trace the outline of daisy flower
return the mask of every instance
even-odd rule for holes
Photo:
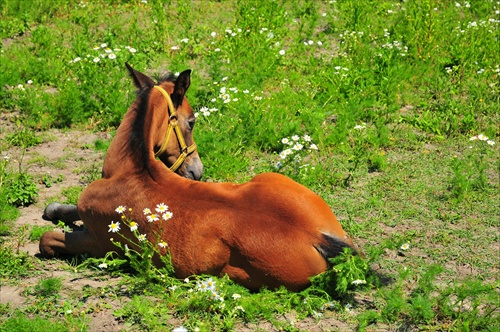
[[[118,214],[121,214],[125,212],[126,211],[126,207],[122,205],[118,206],[115,210]]]
[[[297,141],[301,138],[297,135],[293,135],[292,138],[293,141]]]
[[[139,236],[137,237],[140,242],[145,241],[146,239],[146,235],[144,234],[139,234],[141,235],[137,235]]]
[[[316,144],[312,144],[308,147],[313,150],[318,150],[318,148]]]
[[[284,144],[288,145],[289,143],[289,139],[287,138],[283,138],[281,141],[282,144]]]
[[[171,219],[173,217],[173,213],[169,211],[165,212],[162,216],[162,219],[166,221],[167,220]]]
[[[406,250],[410,249],[410,244],[408,243],[403,243],[405,244],[401,245],[400,249],[401,247],[401,249],[406,251]]]
[[[129,226],[131,231],[133,232],[137,230],[138,228],[138,224],[136,222],[132,221],[133,222],[130,222]]]
[[[119,231],[120,229],[120,222],[116,222],[116,224],[113,220],[109,226],[108,224],[109,229],[108,232],[111,232],[115,233]]]
[[[175,328],[171,331],[174,332],[187,332],[189,331],[185,328],[186,327],[180,326]]]
[[[488,137],[483,134],[479,134],[478,136],[477,134],[477,138],[482,141],[487,141],[488,139]]]
[[[357,279],[359,280],[353,280],[351,283],[351,284],[356,285],[366,284],[366,281],[364,280]]]
[[[167,211],[168,211],[168,206],[163,203],[161,203],[157,205],[155,209],[158,213],[163,213]]]
[[[158,246],[162,248],[165,248],[169,245],[164,241],[162,241],[158,243]]]
[[[97,266],[102,269],[105,269],[109,266],[105,263],[102,263]]]
[[[151,209],[147,208],[146,207],[143,211],[143,214],[146,215],[151,214],[152,213]]]
[[[148,222],[152,222],[157,221],[159,220],[158,215],[154,213],[151,213],[153,214],[147,216],[147,218]]]

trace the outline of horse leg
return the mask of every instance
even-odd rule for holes
[[[44,210],[43,216],[41,217],[45,220],[52,221],[62,220],[65,224],[69,224],[75,221],[82,220],[78,214],[77,205],[61,204],[54,202],[47,206]]]
[[[80,254],[84,254],[86,253],[94,257],[101,257],[105,255],[105,252],[102,252],[100,245],[87,229],[68,233],[57,231],[51,231],[45,232],[42,236],[39,244],[39,248],[42,255],[47,258],[51,258],[61,254],[75,255]]]

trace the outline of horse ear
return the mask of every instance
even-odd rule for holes
[[[151,78],[144,74],[134,69],[127,63],[125,63],[130,75],[134,82],[135,86],[139,89],[148,88],[152,88],[155,84],[155,83]]]
[[[175,84],[174,91],[171,97],[175,107],[177,107],[181,105],[184,98],[184,96],[188,89],[190,85],[190,75],[191,71],[192,70],[188,69],[179,74],[178,78],[176,80]]]

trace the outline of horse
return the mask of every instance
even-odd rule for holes
[[[356,252],[356,246],[341,226],[327,203],[311,190],[283,175],[275,173],[263,173],[242,184],[224,182],[220,183],[196,181],[202,177],[203,167],[192,135],[196,117],[185,95],[190,85],[190,70],[183,71],[177,78],[171,76],[158,82],[126,64],[138,92],[137,97],[125,115],[107,152],[103,165],[102,178],[93,182],[82,192],[76,206],[50,204],[44,211],[44,219],[82,219],[85,230],[69,233],[51,231],[44,233],[40,241],[40,253],[48,258],[63,254],[87,254],[93,257],[104,257],[107,253],[119,249],[112,242],[117,240],[116,231],[131,242],[146,239],[156,245],[161,255],[170,254],[175,276],[181,279],[195,275],[205,274],[219,276],[228,275],[231,280],[251,290],[257,291],[262,288],[275,289],[283,286],[292,291],[300,291],[310,285],[310,278],[323,272],[329,267],[329,259],[338,255],[347,247]],[[120,215],[126,212],[133,224],[120,224]]]

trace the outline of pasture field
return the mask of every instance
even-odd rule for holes
[[[182,327],[190,331],[500,331],[499,232],[500,2],[488,0],[401,0],[305,0],[228,1],[92,0],[0,0],[0,154],[0,331],[168,331]],[[281,290],[252,293],[224,278],[201,276],[176,281],[168,269],[154,269],[148,256],[150,248],[121,260],[111,255],[102,260],[85,257],[45,260],[35,256],[42,231],[61,226],[40,220],[44,206],[55,200],[74,204],[86,184],[98,178],[106,149],[122,117],[135,98],[132,81],[127,78],[125,62],[152,76],[193,69],[188,99],[197,113],[195,138],[205,169],[203,181],[243,182],[264,171],[280,172],[312,189],[326,200],[345,229],[364,252],[364,260],[347,252],[333,261],[331,270],[313,280],[313,286],[297,294]],[[214,292],[202,291],[215,283]]]

